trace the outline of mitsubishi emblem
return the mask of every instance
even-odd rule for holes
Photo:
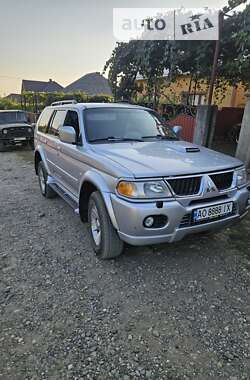
[[[216,186],[212,180],[209,176],[206,177],[205,192],[208,193],[217,192],[218,190]]]

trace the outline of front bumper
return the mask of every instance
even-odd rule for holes
[[[24,136],[22,137],[12,137],[4,138],[0,139],[0,142],[4,144],[6,146],[14,145],[18,145],[28,143],[32,144],[34,140],[33,136]]]
[[[127,243],[133,245],[144,245],[161,243],[178,241],[191,234],[221,229],[233,224],[239,221],[246,216],[250,207],[249,201],[250,193],[247,187],[240,189],[234,189],[226,194],[226,199],[220,199],[216,200],[210,199],[199,199],[199,203],[193,204],[198,199],[179,199],[163,202],[163,208],[157,208],[156,202],[130,202],[120,198],[113,194],[111,196],[111,202],[118,229],[118,233],[121,239]],[[210,221],[205,223],[183,227],[182,223],[183,219],[187,214],[191,214],[194,209],[217,205],[226,202],[234,202],[234,214],[224,218]],[[166,226],[162,228],[145,228],[143,225],[144,218],[151,215],[165,215],[169,218]]]

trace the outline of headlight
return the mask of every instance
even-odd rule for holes
[[[124,196],[130,198],[148,199],[159,198],[168,198],[173,196],[167,185],[162,181],[135,182],[125,181],[120,181],[117,186],[117,191],[119,195]]]
[[[8,130],[7,129],[3,129],[2,132],[5,136],[6,135],[8,134]]]
[[[236,184],[236,186],[241,187],[239,186],[244,186],[246,184],[247,180],[247,173],[245,168],[243,168],[235,170]]]

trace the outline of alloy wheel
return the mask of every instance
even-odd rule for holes
[[[101,230],[100,219],[98,211],[96,207],[97,206],[93,206],[91,210],[91,218],[90,223],[92,236],[94,241],[97,246],[100,246],[101,240]]]
[[[42,193],[43,194],[45,194],[46,188],[46,182],[44,177],[44,173],[41,166],[40,165],[38,172],[39,181]]]

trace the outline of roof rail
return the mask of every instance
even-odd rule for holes
[[[56,106],[70,104],[77,104],[77,101],[73,99],[74,100],[65,100],[57,101],[52,103],[51,106]]]

